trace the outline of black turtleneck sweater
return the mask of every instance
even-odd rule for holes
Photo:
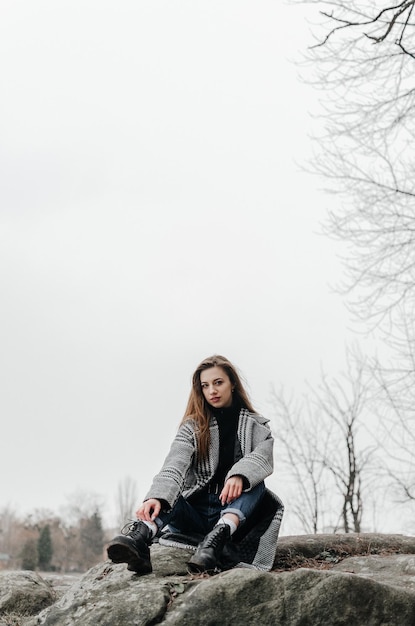
[[[223,485],[225,477],[229,470],[236,461],[237,451],[239,447],[237,440],[237,429],[239,420],[240,406],[234,404],[230,407],[214,410],[213,414],[218,424],[219,430],[219,461],[217,469],[214,476],[210,482],[213,484]]]

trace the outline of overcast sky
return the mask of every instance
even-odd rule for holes
[[[329,287],[342,276],[336,245],[317,233],[333,198],[321,192],[322,183],[301,170],[311,152],[312,112],[318,95],[300,80],[294,61],[312,41],[307,20],[313,8],[272,1],[205,1],[2,0],[0,26],[0,409],[1,413],[0,508],[9,504],[22,514],[44,507],[57,511],[71,493],[82,490],[102,495],[105,515],[111,516],[118,484],[127,477],[135,478],[142,498],[167,452],[186,405],[193,370],[203,358],[217,352],[235,362],[248,382],[251,397],[258,410],[268,416],[271,385],[300,392],[305,380],[315,381],[321,366],[335,375],[343,366],[349,321],[342,298]],[[290,496],[275,474],[268,484],[285,499]]]

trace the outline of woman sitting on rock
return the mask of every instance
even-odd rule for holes
[[[127,532],[114,538],[108,545],[108,557],[115,563],[128,563],[128,569],[139,574],[152,572],[149,547],[155,538],[166,545],[176,545],[174,538],[184,548],[183,543],[193,543],[197,547],[187,564],[191,572],[213,572],[243,564],[269,571],[273,566],[279,529],[284,508],[279,498],[265,487],[263,480],[273,472],[273,438],[267,420],[254,410],[235,367],[224,357],[216,355],[203,361],[193,374],[191,391],[186,411],[167,457],[144,500],[136,512],[137,520],[129,525]]]

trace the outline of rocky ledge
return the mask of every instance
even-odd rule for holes
[[[411,626],[415,625],[415,538],[396,535],[363,534],[359,535],[312,535],[281,538],[273,572],[263,572],[249,568],[237,568],[212,576],[188,574],[186,563],[191,553],[187,550],[156,545],[151,546],[154,573],[140,577],[128,571],[126,566],[103,562],[77,578],[58,576],[54,579],[34,572],[18,571],[0,573],[0,626],[129,626],[154,625],[201,626],[255,624],[294,626],[316,625]]]

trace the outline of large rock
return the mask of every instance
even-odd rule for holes
[[[4,614],[13,613],[31,615],[35,615],[44,608],[52,604],[56,599],[56,594],[52,586],[35,572],[27,571],[12,572],[2,571],[0,574],[0,615]]]
[[[406,588],[415,592],[415,555],[398,554],[392,555],[373,555],[348,558],[333,566],[336,571],[352,573],[379,582],[396,587]]]
[[[400,535],[392,535],[376,533],[369,533],[359,534],[352,533],[348,534],[322,534],[287,536],[279,538],[277,554],[277,562],[293,561],[297,558],[301,559],[310,559],[318,557],[323,554],[331,554],[334,562],[337,558],[344,558],[348,556],[392,553],[415,554],[415,537]],[[325,560],[330,560],[327,556]]]
[[[404,626],[413,626],[415,622],[415,594],[390,588],[352,575],[306,569],[278,574],[262,573],[250,570],[235,569],[212,578],[199,585],[190,592],[182,595],[174,607],[166,616],[164,624],[179,626],[212,626],[222,624],[256,624],[300,626],[305,625],[321,625]]]
[[[415,538],[388,538],[383,545],[388,546],[383,550],[380,536],[371,544],[368,537],[328,536],[281,538],[277,570],[270,572],[262,572],[249,568],[236,568],[213,577],[188,575],[186,562],[191,552],[157,545],[152,546],[153,574],[139,577],[128,571],[125,565],[114,565],[108,562],[97,565],[70,586],[62,596],[34,617],[27,617],[17,623],[21,626],[141,626],[154,624],[203,626],[253,624],[292,626],[344,625],[363,626],[415,626],[414,560]],[[292,568],[302,555],[303,561],[309,565],[287,571],[289,555],[293,557]],[[364,547],[365,556],[357,554],[359,545]],[[392,547],[397,551],[406,550],[406,554],[392,554]],[[374,545],[375,555],[370,555],[369,545]],[[353,554],[344,560],[339,553]],[[285,572],[280,566],[285,561]],[[20,573],[8,573],[10,577]],[[32,579],[33,586],[39,582]]]

